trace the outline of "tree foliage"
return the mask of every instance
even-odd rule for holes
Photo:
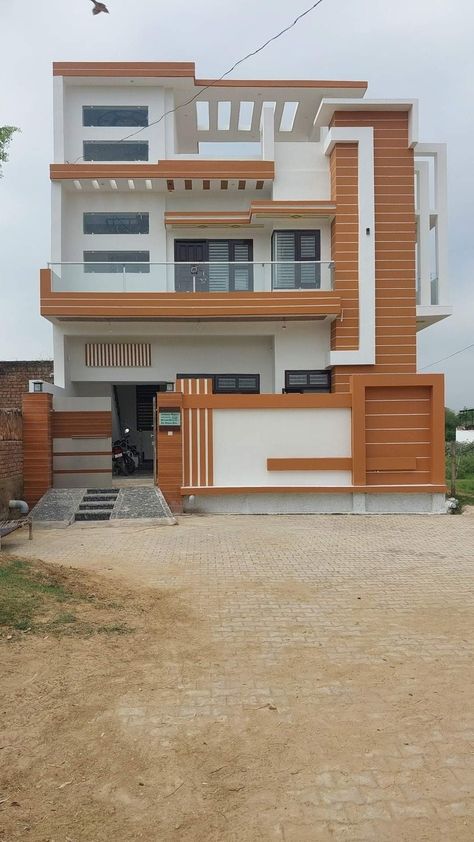
[[[20,131],[19,127],[11,126],[0,126],[0,178],[2,175],[2,169],[1,165],[8,160],[8,147],[12,137],[14,133]]]
[[[457,414],[452,410],[447,407],[445,409],[445,441],[456,441],[456,429],[458,422]]]

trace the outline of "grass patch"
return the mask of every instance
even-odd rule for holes
[[[456,496],[462,506],[468,505],[470,506],[474,506],[474,476],[456,480]]]
[[[37,562],[29,562],[19,559],[7,557],[0,562],[0,627],[10,631],[29,631],[34,633],[91,635],[96,633],[125,634],[133,631],[127,625],[116,621],[116,617],[110,617],[110,605],[106,599],[102,601],[97,594],[89,594],[83,584],[78,581],[78,571],[65,571]],[[116,602],[114,608],[115,613],[120,607]],[[104,612],[108,613],[106,617],[100,615]]]

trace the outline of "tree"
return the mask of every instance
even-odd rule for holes
[[[11,126],[0,126],[0,179],[2,176],[2,169],[1,165],[8,160],[8,155],[7,150],[12,137],[15,132],[20,131],[19,127]]]
[[[445,410],[445,441],[456,441],[456,429],[458,421],[456,413],[452,410],[446,407]]]

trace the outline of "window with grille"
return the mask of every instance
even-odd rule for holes
[[[320,265],[320,230],[286,230],[274,232],[272,238],[272,249],[273,259],[276,263],[273,267],[273,289],[280,289],[319,289],[321,276]]]
[[[211,379],[213,386],[213,393],[218,394],[240,393],[255,394],[260,394],[260,374],[235,374],[177,373],[177,379]]]
[[[285,370],[285,392],[330,392],[331,388],[331,374],[330,370]]]

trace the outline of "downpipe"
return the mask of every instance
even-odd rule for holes
[[[29,508],[28,504],[24,501],[20,500],[10,500],[8,505],[10,509],[18,509],[23,515],[27,515],[29,512]]]

